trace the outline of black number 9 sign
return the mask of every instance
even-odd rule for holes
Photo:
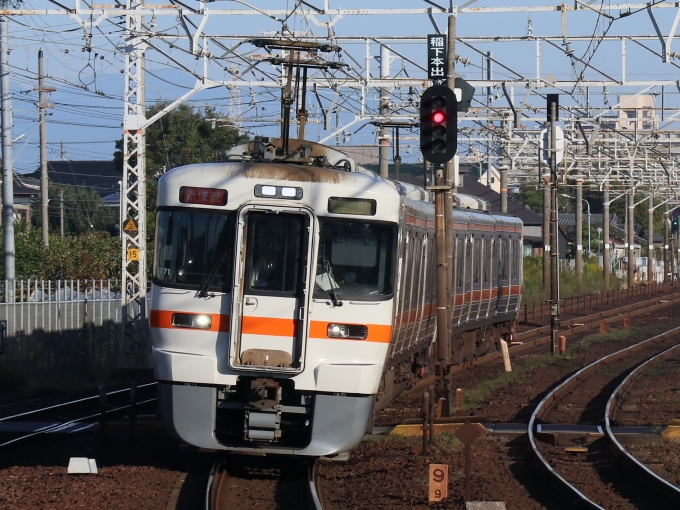
[[[441,483],[444,479],[445,478],[445,474],[443,470],[438,468],[434,470],[432,476],[433,480],[437,483]]]

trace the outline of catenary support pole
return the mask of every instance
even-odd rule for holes
[[[648,199],[648,226],[647,230],[648,246],[647,280],[647,283],[651,283],[654,281],[653,272],[653,264],[654,248],[653,244],[654,232],[653,219],[654,209],[653,196],[651,193]]]
[[[663,256],[664,278],[664,283],[668,284],[672,281],[671,277],[669,259],[670,259],[669,254],[669,206],[667,203],[665,207],[664,222],[664,243]]]
[[[557,173],[556,131],[557,105],[554,101],[550,103],[551,114],[551,130],[550,139],[551,157],[550,161],[551,167],[550,192],[551,190],[550,211],[550,255],[551,265],[550,306],[551,328],[551,352],[553,355],[557,353],[558,339],[559,315],[559,305],[558,234],[557,205],[558,190]]]
[[[500,189],[501,193],[500,196],[500,200],[501,213],[507,214],[508,196],[508,168],[507,164],[500,165]]]
[[[379,129],[379,172],[381,176],[387,178],[389,173],[389,128],[381,125]],[[389,78],[390,72],[390,51],[386,47],[381,45],[380,48],[380,78],[385,79]],[[389,91],[385,88],[380,88],[380,102],[379,109],[381,117],[386,117],[389,113]]]
[[[4,280],[9,280],[12,287],[15,277],[15,247],[14,224],[13,180],[12,129],[12,115],[9,62],[9,18],[3,15],[0,19],[0,87],[2,118],[2,150],[3,172],[2,195],[2,212],[4,259]],[[7,300],[13,301],[15,296],[11,292],[6,295]]]
[[[39,94],[40,130],[40,156],[41,178],[41,220],[42,240],[43,246],[49,247],[49,228],[48,205],[48,179],[47,158],[46,135],[46,111],[47,105],[45,99],[44,68],[43,55],[43,51],[39,49],[38,58],[38,78],[39,82],[38,86]]]
[[[543,244],[544,248],[543,255],[543,280],[544,298],[549,300],[550,292],[550,203],[551,199],[550,184],[550,175],[543,175],[543,188],[544,192],[543,197]]]
[[[603,186],[604,197],[603,200],[604,201],[603,208],[603,234],[604,238],[603,265],[603,274],[605,290],[609,290],[610,286],[609,280],[610,278],[610,215],[609,211],[610,207],[609,200],[609,188],[608,183]]]
[[[575,252],[577,278],[579,293],[582,292],[583,276],[583,179],[577,179],[576,184],[575,213],[575,217],[576,223],[575,227],[576,237],[576,254]]]
[[[634,195],[634,188],[631,188],[630,192],[628,195],[628,231],[627,235],[628,239],[628,249],[627,254],[628,260],[627,269],[628,287],[632,286],[634,282],[634,268],[635,264],[634,255],[634,206],[635,202]]]

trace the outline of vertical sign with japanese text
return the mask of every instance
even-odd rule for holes
[[[428,80],[443,80],[447,78],[447,36],[439,34],[430,34],[427,39],[428,49]]]

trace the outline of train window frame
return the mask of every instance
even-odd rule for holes
[[[228,250],[222,263],[226,263],[228,267],[224,284],[220,286],[213,283],[206,291],[214,293],[230,294],[233,288],[234,266],[234,248],[236,237],[236,210],[218,209],[199,207],[169,206],[161,206],[156,208],[156,222],[157,228],[153,243],[154,251],[151,272],[151,282],[159,287],[186,290],[197,290],[202,288],[207,280],[201,283],[172,282],[159,279],[156,273],[158,262],[159,251],[158,246],[158,237],[160,230],[159,213],[166,212],[178,212],[195,213],[209,215],[226,216],[231,228],[230,236],[232,243],[231,254]]]
[[[318,261],[323,223],[363,223],[391,228],[391,242],[392,246],[385,256],[389,259],[389,267],[386,272],[386,276],[389,277],[390,292],[382,295],[361,295],[343,294],[343,288],[337,288],[340,300],[371,302],[378,302],[387,301],[394,298],[397,285],[397,273],[400,245],[400,225],[395,222],[375,220],[371,217],[359,215],[335,216],[318,215],[316,218],[318,225],[319,244],[316,248],[316,253],[312,253],[313,260],[309,263],[313,265],[311,279],[315,282],[318,275]],[[329,296],[327,292],[319,292],[314,283],[311,287],[312,298],[315,300],[319,299],[328,300]],[[403,242],[406,232],[402,229],[401,236],[401,242]],[[403,271],[401,278],[406,277]]]
[[[481,285],[482,257],[481,258],[482,250],[482,242],[481,233],[474,233],[473,236],[473,270],[472,281],[474,286],[478,286]]]
[[[302,218],[303,225],[301,229],[300,228],[298,253],[299,251],[299,259],[293,262],[292,266],[295,270],[292,280],[293,286],[293,290],[274,290],[252,287],[252,282],[245,276],[252,276],[252,255],[254,251],[253,244],[255,241],[255,236],[251,234],[252,230],[250,222],[250,215],[254,214],[260,217],[266,218],[269,213],[255,209],[247,211],[245,216],[246,224],[243,235],[245,242],[245,257],[243,268],[242,277],[243,293],[252,296],[265,296],[294,297],[299,298],[304,294],[303,289],[304,285],[301,281],[301,276],[305,271],[306,260],[308,243],[310,242],[309,235],[304,234],[309,231],[311,219],[308,214],[282,210],[281,213]]]
[[[488,235],[483,235],[482,252],[483,267],[482,272],[482,285],[486,285],[488,286],[491,282],[492,278],[490,274],[492,270],[491,266],[492,252],[492,238]]]

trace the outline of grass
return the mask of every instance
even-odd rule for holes
[[[606,291],[603,276],[603,271],[595,257],[584,259],[584,268],[582,282],[579,287],[578,278],[574,271],[566,269],[560,271],[560,300],[578,295],[591,294]],[[523,291],[522,302],[528,306],[537,305],[545,300],[543,284],[543,258],[531,256],[523,258]],[[619,288],[621,284],[614,274],[610,274],[610,289],[614,290]]]
[[[492,378],[484,380],[464,394],[464,407],[473,409],[479,407],[487,398],[513,383],[525,381],[533,371],[548,365],[557,364],[563,358],[547,355],[531,358],[526,361],[513,363],[513,372],[504,372]],[[661,323],[644,326],[635,326],[628,330],[619,329],[610,331],[604,334],[596,334],[587,336],[577,344],[568,345],[567,352],[565,358],[570,359],[584,351],[584,347],[591,345],[608,342],[621,342],[636,337],[651,337],[667,329]]]

